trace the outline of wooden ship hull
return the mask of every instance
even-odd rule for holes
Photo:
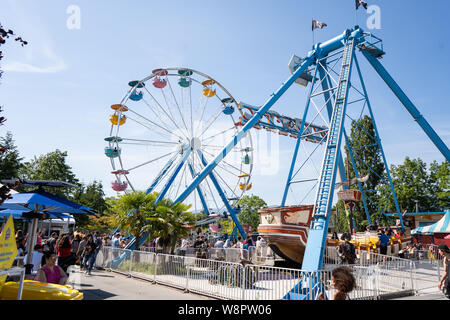
[[[268,208],[259,210],[260,218],[260,224],[258,228],[258,234],[263,237],[270,248],[279,256],[286,260],[295,264],[301,265],[303,258],[307,240],[313,207],[313,205],[304,205],[302,206],[294,206],[282,208]]]

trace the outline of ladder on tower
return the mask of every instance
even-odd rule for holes
[[[326,217],[329,211],[333,197],[334,185],[337,169],[336,165],[342,139],[343,126],[347,101],[347,96],[349,85],[349,80],[351,69],[354,45],[354,39],[349,39],[344,49],[342,65],[338,86],[336,93],[336,98],[329,130],[328,135],[324,160],[320,177],[313,214],[313,218],[320,217]]]
[[[326,243],[326,239],[328,231],[329,213],[331,208],[337,171],[337,164],[339,157],[343,132],[344,119],[346,112],[348,90],[350,86],[350,77],[353,59],[353,54],[355,46],[354,38],[350,38],[346,42],[343,53],[342,63],[332,116],[328,133],[326,148],[315,201],[311,223],[302,266],[302,270],[312,273],[321,269]],[[312,283],[306,283],[306,278],[298,283],[283,299],[290,300],[314,299],[314,296],[322,291],[322,284],[319,278]]]

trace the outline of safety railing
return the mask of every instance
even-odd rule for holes
[[[408,293],[415,293],[417,289],[416,276],[417,271],[415,262],[410,260],[387,255],[383,255],[371,252],[364,251],[360,251],[354,264],[348,265],[352,267],[359,276],[360,279],[365,279],[365,283],[370,284],[369,292],[373,293],[378,297],[386,296],[395,293],[403,292]],[[334,248],[328,247],[325,254],[323,266],[324,270],[330,270],[344,264],[339,256],[338,251]]]
[[[221,299],[240,300],[274,300],[283,299],[287,293],[301,281],[304,285],[315,281],[320,283],[326,297],[330,298],[334,296],[335,291],[331,283],[331,272],[338,264],[324,264],[324,270],[311,273],[307,273],[301,270],[251,264],[247,264],[209,259],[201,259],[189,256],[158,254],[152,252],[134,251],[108,247],[104,247],[97,257],[96,265],[107,269],[138,278]],[[371,253],[369,257],[360,259],[356,265],[347,265],[352,269],[357,281],[356,289],[350,294],[350,298],[355,300],[370,299],[378,299],[386,294],[409,290],[414,290],[414,262],[402,259],[396,259]],[[319,292],[311,287],[310,295],[302,299],[311,300],[316,299]]]

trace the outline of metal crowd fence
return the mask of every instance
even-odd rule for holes
[[[242,260],[249,261],[254,264],[265,264],[272,261],[276,258],[274,253],[268,246],[259,248],[252,246],[247,249],[235,248],[209,248],[206,250],[202,250],[189,247],[185,250],[175,249],[176,255],[180,255],[190,257],[201,257],[208,259],[219,259],[228,262],[234,262],[238,263]],[[152,247],[141,247],[139,251],[157,253],[156,248]]]
[[[331,298],[336,291],[331,284],[331,277],[332,267],[337,265],[324,264],[324,270],[310,273],[301,270],[226,261],[218,259],[219,251],[215,251],[216,258],[201,259],[191,256],[160,254],[154,252],[136,251],[108,247],[104,247],[97,257],[96,266],[155,283],[162,284],[224,300],[276,300],[283,299],[287,293],[300,282],[305,285],[319,279],[326,296]],[[395,259],[387,261],[386,256],[377,255],[372,253],[370,258],[363,263],[349,266],[353,270],[357,283],[356,289],[350,294],[350,299],[361,300],[371,300],[378,299],[385,294],[414,289],[413,273],[414,269],[414,262],[402,259]],[[317,291],[309,290],[310,294],[304,300],[312,300],[317,298]]]
[[[392,294],[405,293],[415,294],[417,290],[417,286],[416,282],[417,276],[417,272],[416,263],[411,260],[400,258],[390,255],[383,255],[366,251],[360,251],[357,255],[355,263],[350,265],[344,264],[339,255],[337,249],[331,247],[327,247],[323,265],[325,270],[330,270],[335,268],[340,265],[346,265],[352,267],[355,273],[359,278],[365,280],[365,286],[364,291],[372,292],[378,299]]]

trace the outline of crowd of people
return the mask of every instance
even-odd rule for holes
[[[68,278],[68,268],[73,265],[79,265],[82,271],[90,276],[98,253],[103,246],[111,246],[113,240],[106,234],[101,235],[97,232],[87,234],[79,232],[58,234],[54,231],[48,238],[44,237],[42,231],[38,231],[37,234],[34,247],[32,252],[27,252],[27,246],[29,239],[28,234],[24,234],[22,230],[18,230],[15,235],[17,248],[17,256],[15,261],[15,265],[23,265],[27,270],[27,279],[48,283],[65,284]],[[27,263],[29,259],[28,254],[32,254],[31,263]]]

